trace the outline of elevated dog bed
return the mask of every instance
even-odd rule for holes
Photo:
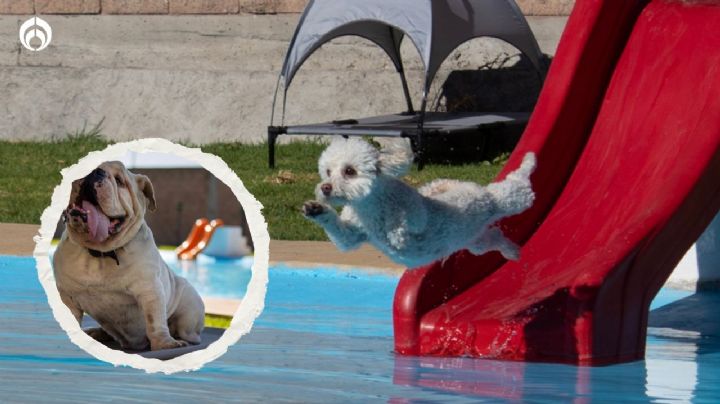
[[[275,167],[274,146],[279,135],[323,135],[407,137],[412,140],[419,165],[423,166],[424,138],[433,135],[445,135],[470,132],[491,125],[525,124],[529,114],[515,113],[426,113],[428,91],[440,65],[454,49],[470,39],[486,36],[503,40],[519,49],[540,74],[544,70],[542,53],[523,15],[513,0],[311,0],[304,11],[289,47],[280,75],[273,102],[273,115],[268,129],[269,165]],[[387,53],[400,77],[407,106],[406,113],[315,124],[284,126],[284,118],[287,90],[299,68],[313,52],[332,39],[347,35],[359,36],[374,42]],[[409,92],[400,51],[401,43],[407,36],[419,53],[424,67],[424,83],[420,110],[415,110]],[[282,113],[280,125],[274,126],[275,100],[282,84]]]
[[[418,114],[393,114],[379,116],[315,124],[298,125],[287,127],[285,133],[289,135],[300,135],[304,134],[327,135],[360,136],[369,135],[381,137],[410,137],[414,136],[421,118]],[[480,113],[464,112],[450,113],[428,112],[424,114],[423,129],[425,135],[447,135],[461,133],[472,132],[480,128],[494,125],[527,123],[530,114],[521,112],[495,113]]]

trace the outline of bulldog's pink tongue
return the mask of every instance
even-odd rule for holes
[[[95,243],[103,243],[108,237],[109,233],[110,221],[108,217],[100,211],[91,203],[87,201],[82,201],[82,207],[87,211],[87,222],[90,240]]]

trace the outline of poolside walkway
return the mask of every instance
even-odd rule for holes
[[[385,272],[398,274],[402,272],[404,267],[394,263],[381,254],[378,250],[366,245],[355,251],[347,253],[341,253],[331,242],[303,241],[292,241],[272,240],[270,244],[270,261],[275,262],[281,262],[301,266],[309,263],[318,264],[327,264],[375,269]],[[0,255],[12,255],[27,256],[32,255],[35,244],[32,238],[37,234],[39,227],[38,225],[0,223]]]

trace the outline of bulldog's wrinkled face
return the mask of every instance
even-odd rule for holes
[[[338,138],[331,142],[327,149],[323,152],[319,159],[319,173],[322,181],[317,185],[315,192],[317,199],[331,204],[340,206],[360,200],[369,195],[372,190],[373,184],[379,172],[379,151],[367,142],[357,138],[346,139]]]
[[[74,181],[69,205],[65,211],[64,216],[70,237],[76,242],[89,248],[101,250],[111,250],[122,246],[134,236],[143,220],[145,211],[155,209],[154,191],[147,176],[133,174],[127,170],[121,162],[114,161],[104,163],[84,178]]]

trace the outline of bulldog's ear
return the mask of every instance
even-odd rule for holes
[[[71,194],[73,194],[77,195],[80,191],[81,186],[83,181],[84,181],[84,178],[79,178],[81,179],[74,180],[71,185]]]
[[[140,174],[135,174],[135,178],[139,189],[148,200],[148,204],[147,206],[150,211],[156,211],[156,202],[154,194],[154,190],[152,184],[150,180],[147,176]]]

